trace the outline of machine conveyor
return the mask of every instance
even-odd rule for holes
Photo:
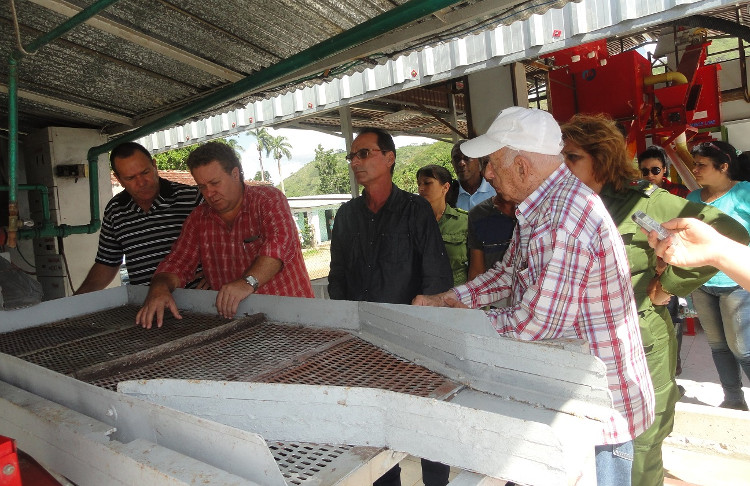
[[[129,286],[48,302],[22,310],[1,312],[0,352],[0,434],[16,438],[21,449],[77,484],[249,484],[287,485],[368,484],[408,453],[446,463],[463,470],[455,484],[501,484],[500,478],[523,484],[595,484],[593,448],[611,406],[604,365],[586,351],[585,343],[571,341],[543,344],[518,342],[497,336],[482,312],[256,295],[241,304],[237,320],[218,318],[213,307],[215,292],[186,290],[174,292],[184,320],[169,319],[161,329],[143,330],[132,323],[147,288]]]

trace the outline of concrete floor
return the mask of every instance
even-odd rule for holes
[[[663,447],[663,453],[665,468],[665,485],[672,486],[750,486],[750,456],[728,452],[718,440],[713,447],[698,449],[690,441],[674,440],[670,437]],[[676,381],[685,388],[686,392],[677,406],[677,415],[689,424],[692,420],[696,422],[696,427],[705,425],[706,418],[695,414],[696,410],[705,412],[736,425],[740,431],[745,427],[750,427],[750,412],[726,411],[717,407],[723,399],[723,393],[712,360],[710,350],[702,330],[698,327],[694,336],[684,336],[681,353],[683,371]],[[414,457],[408,457],[401,462],[403,486],[422,486],[420,460]],[[746,400],[750,401],[750,389],[747,377],[744,378]],[[451,480],[457,474],[454,470],[451,474]]]

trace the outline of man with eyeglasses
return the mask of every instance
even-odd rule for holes
[[[452,286],[452,271],[432,208],[426,199],[399,189],[392,181],[397,151],[392,138],[386,131],[374,128],[364,128],[352,143],[352,152],[346,156],[357,182],[365,188],[362,195],[342,205],[335,217],[331,242],[331,258],[328,291],[331,299],[402,304],[409,304],[416,295],[443,292]],[[423,481],[426,486],[445,486],[448,482],[449,466],[422,460]],[[400,467],[396,465],[375,482],[375,486],[400,485]]]
[[[496,192],[492,186],[483,176],[483,161],[478,158],[474,158],[468,157],[461,152],[460,147],[466,140],[462,140],[455,143],[451,152],[451,162],[459,182],[459,193],[456,207],[468,211],[481,202],[491,197],[495,196]]]

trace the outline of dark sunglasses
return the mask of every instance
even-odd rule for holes
[[[642,174],[644,177],[649,175],[649,171],[652,175],[657,175],[661,173],[663,169],[661,168],[663,167],[652,167],[650,168],[641,168],[640,170]]]
[[[359,150],[355,152],[350,153],[345,156],[346,160],[350,162],[356,157],[360,159],[360,160],[364,160],[370,157],[371,152],[380,152],[384,153],[388,152],[387,150],[373,149],[369,149],[365,148]]]

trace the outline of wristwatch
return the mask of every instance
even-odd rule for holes
[[[259,286],[259,282],[258,281],[254,276],[250,275],[247,276],[243,278],[247,283],[253,287],[254,292],[256,292]]]

